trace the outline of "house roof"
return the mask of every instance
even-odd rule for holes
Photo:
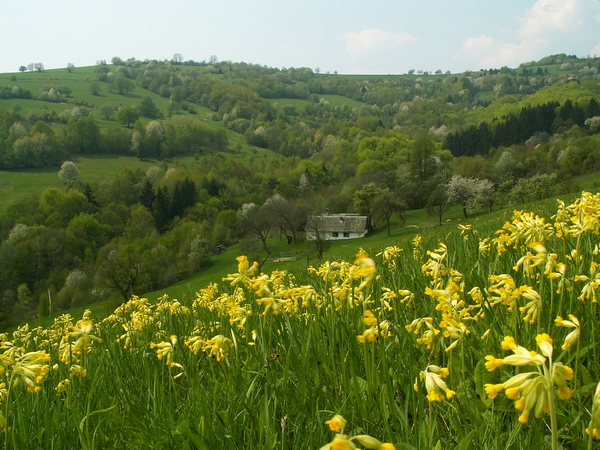
[[[310,216],[309,215],[307,223],[307,230],[321,232],[357,232],[361,233],[365,231],[367,227],[367,216],[362,216],[351,214],[330,214],[326,215]]]

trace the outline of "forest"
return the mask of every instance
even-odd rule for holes
[[[93,67],[0,74],[0,171],[13,172],[53,171],[63,184],[42,189],[33,196],[5,199],[0,214],[0,326],[7,327],[50,312],[49,296],[55,311],[111,298],[127,301],[131,296],[163,288],[206,268],[218,250],[237,243],[257,261],[280,252],[272,237],[300,240],[307,216],[327,211],[367,214],[373,227],[386,227],[392,216],[402,218],[405,211],[426,208],[439,225],[449,205],[459,205],[465,217],[479,210],[488,211],[579,190],[575,177],[600,171],[600,59],[555,55],[514,68],[505,67],[458,74],[426,72],[383,76],[324,74],[305,68],[276,68],[226,61],[194,62],[123,59],[117,57]],[[82,158],[126,156],[148,164],[144,170],[134,164],[121,168],[115,176],[83,177],[78,167]]]

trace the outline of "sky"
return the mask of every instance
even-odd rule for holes
[[[180,53],[184,60],[207,61],[214,55],[220,61],[244,62],[279,68],[306,67],[323,72],[346,74],[402,74],[410,70],[459,72],[508,66],[512,67],[550,55],[564,53],[580,57],[600,56],[600,0],[338,0],[100,0],[3,0],[0,12],[0,73],[17,72],[20,66],[41,62],[46,69],[65,68],[70,63],[77,67],[96,65],[101,60],[111,61],[112,57],[167,60]]]

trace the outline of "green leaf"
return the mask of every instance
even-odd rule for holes
[[[464,437],[463,438],[455,448],[455,450],[468,450],[471,446],[471,442],[475,434],[475,430],[473,430]]]

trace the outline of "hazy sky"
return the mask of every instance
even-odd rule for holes
[[[47,69],[66,67],[69,62],[77,66],[95,65],[101,59],[109,61],[114,57],[144,59],[171,59],[176,52],[186,60],[204,61],[215,55],[220,60],[240,61],[274,67],[308,67],[326,72],[388,74],[406,73],[409,69],[456,72],[510,66],[558,53],[574,54],[580,57],[600,55],[600,0],[301,0],[167,0],[2,0],[0,11],[0,72],[16,72],[21,65],[42,62]]]

